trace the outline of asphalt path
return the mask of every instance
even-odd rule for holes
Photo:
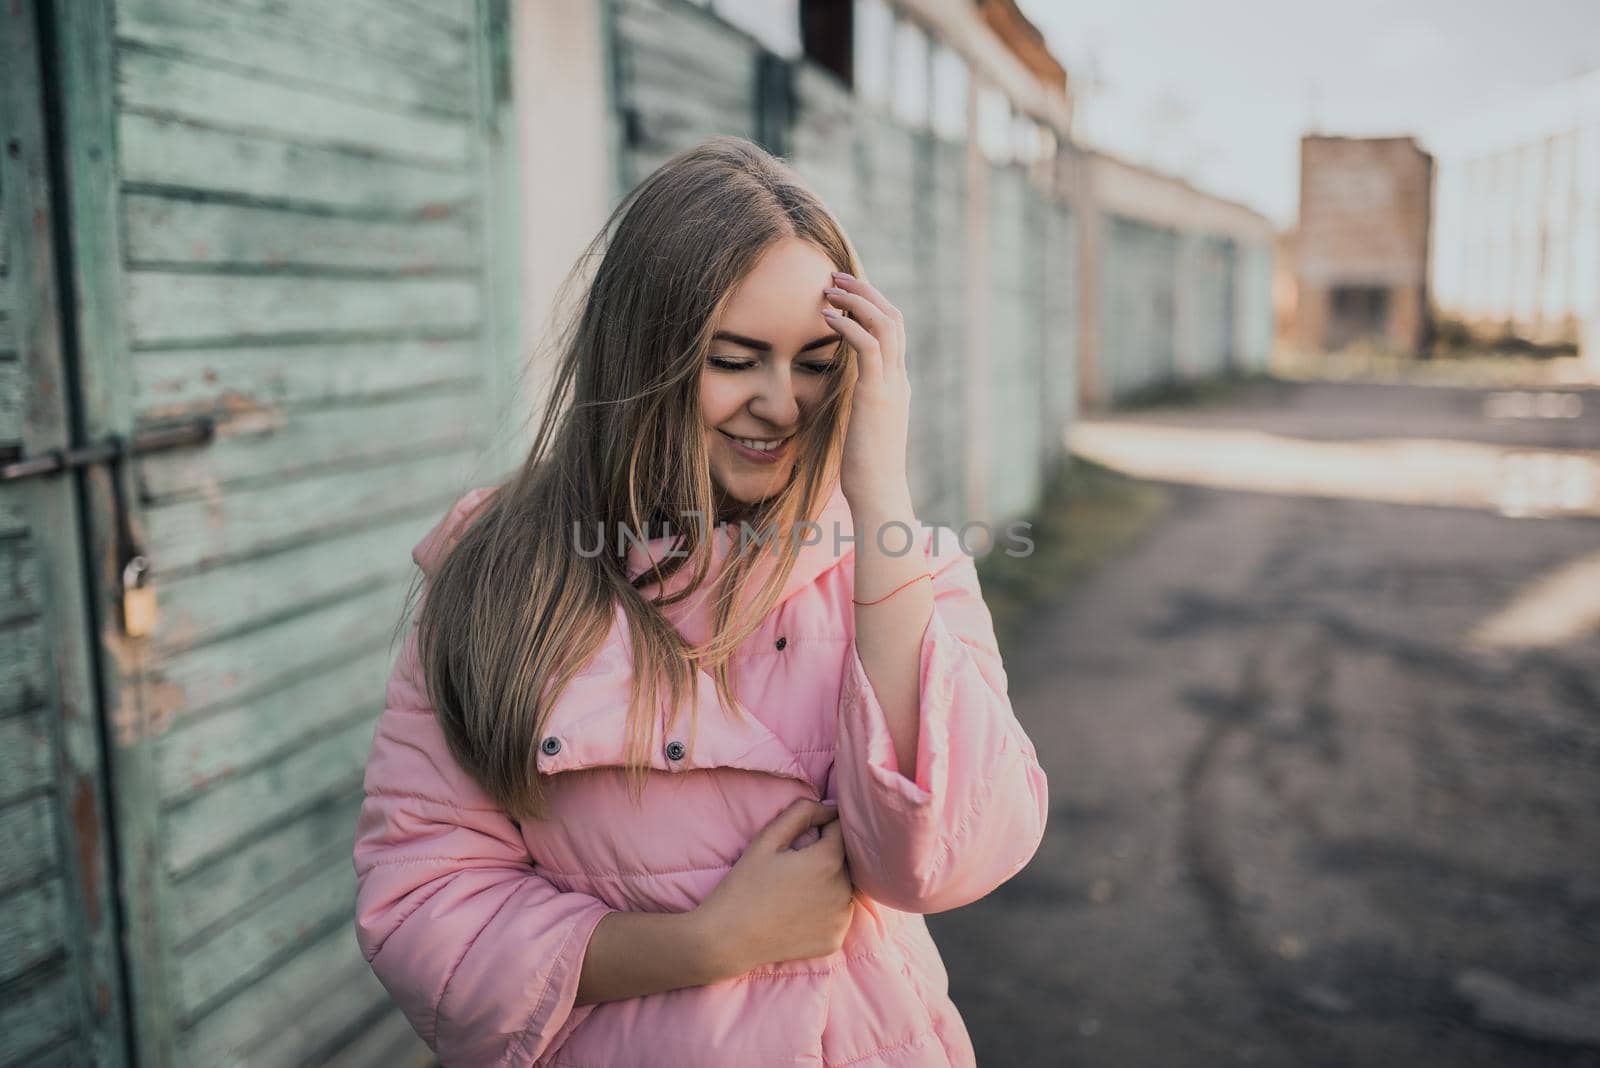
[[[1207,404],[1105,416],[1086,440],[1133,456],[1174,495],[1165,516],[1042,609],[1006,651],[1011,695],[1050,776],[1052,807],[1047,837],[1030,866],[979,904],[928,918],[984,1065],[1182,1066],[1265,1065],[1600,1066],[1600,390],[1517,391],[1420,386],[1269,382]],[[1326,488],[1346,449],[1358,461]],[[1496,483],[1456,494],[1451,479]],[[1212,447],[1216,477],[1195,477]]]

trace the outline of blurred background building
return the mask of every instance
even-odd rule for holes
[[[875,282],[906,311],[916,396],[912,479],[920,516],[949,525],[1022,516],[1036,503],[1079,412],[1177,382],[1265,365],[1272,336],[1272,226],[1258,213],[1075,141],[1071,78],[1011,0],[590,0],[207,3],[202,0],[21,0],[3,17],[0,188],[0,751],[6,763],[0,786],[0,1064],[396,1065],[421,1049],[360,955],[352,931],[351,835],[414,542],[467,487],[493,482],[522,458],[539,405],[554,293],[613,203],[667,157],[713,134],[744,134],[790,159],[841,217]]]
[[[1427,135],[1438,161],[1434,241],[1434,295],[1441,313],[1481,337],[1492,340],[1509,337],[1537,344],[1578,344],[1591,364],[1600,369],[1600,70],[1509,99],[1481,113],[1465,116]]]
[[[1351,138],[1312,134],[1301,138],[1300,206],[1298,227],[1294,237],[1296,294],[1294,337],[1307,350],[1340,349],[1363,340],[1397,352],[1420,353],[1426,338],[1429,233],[1432,203],[1433,160],[1411,137]]]

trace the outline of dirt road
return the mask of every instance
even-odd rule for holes
[[[1333,496],[1318,497],[1319,471],[1305,471],[1305,493],[1230,487],[1229,479],[1172,481],[1173,506],[1152,528],[1050,604],[1006,651],[1013,699],[1051,776],[1052,814],[1046,841],[1028,869],[977,906],[929,918],[984,1065],[1181,1066],[1270,1065],[1495,1066],[1600,1065],[1600,616],[1600,513],[1582,508],[1582,471],[1496,466],[1490,474],[1548,482],[1522,510],[1434,504],[1424,477],[1416,504],[1383,492],[1383,463],[1364,472]],[[1403,439],[1420,451],[1468,442],[1511,451],[1600,450],[1600,390],[1545,404],[1481,390],[1383,385],[1266,383],[1209,404],[1107,417],[1124,438],[1182,428],[1173,470],[1188,472],[1209,431],[1265,431],[1268,455],[1294,456],[1290,439],[1362,446]]]

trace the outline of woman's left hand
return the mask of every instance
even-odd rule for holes
[[[851,312],[852,319],[827,308],[823,314],[857,354],[857,374],[841,464],[841,490],[848,501],[857,506],[880,501],[898,501],[908,497],[907,463],[910,391],[905,355],[906,344],[903,314],[870,283],[836,271],[833,287],[823,293],[836,307]]]

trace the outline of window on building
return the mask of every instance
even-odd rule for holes
[[[954,141],[964,140],[967,135],[967,120],[969,80],[966,64],[960,54],[943,43],[934,42],[931,64],[931,118],[934,131],[938,136]]]
[[[890,96],[892,60],[893,14],[885,0],[856,0],[854,15],[854,38],[852,51],[853,83],[857,96],[866,103],[886,107]]]
[[[801,0],[799,11],[800,34],[804,55],[836,75],[847,85],[853,85],[854,0]]]
[[[927,36],[920,26],[908,19],[898,18],[894,29],[892,70],[893,84],[891,111],[895,118],[909,126],[920,128],[927,124],[929,109],[929,45]]]

